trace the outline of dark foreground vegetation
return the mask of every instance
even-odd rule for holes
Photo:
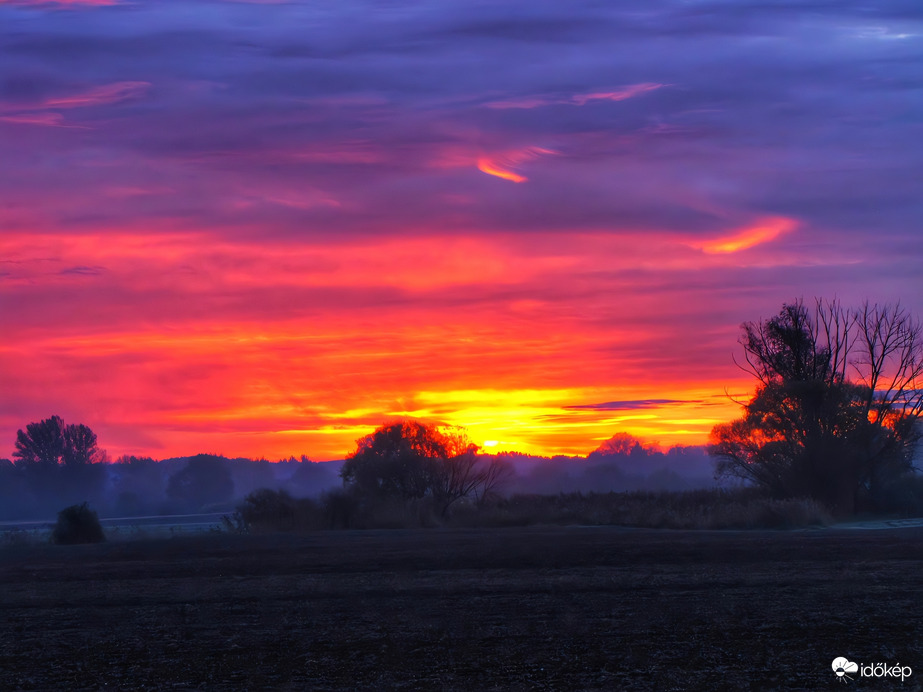
[[[904,684],[854,680],[855,689],[918,689],[923,669],[923,623],[916,612],[923,585],[923,531],[685,532],[597,528],[542,528],[536,529],[322,532],[309,535],[217,536],[82,546],[17,546],[0,549],[0,689],[211,689],[439,689],[458,690],[833,689],[838,683],[830,662],[840,655],[861,663],[882,662],[910,666],[914,673]]]
[[[61,545],[71,545],[104,542],[105,536],[100,522],[96,512],[89,508],[87,502],[82,504],[70,506],[59,512],[57,521],[51,536],[52,542]]]
[[[233,533],[300,532],[326,529],[477,528],[522,527],[540,525],[570,525],[681,529],[773,529],[815,527],[833,524],[833,519],[824,506],[811,499],[777,500],[754,488],[735,488],[677,492],[561,493],[554,495],[515,495],[495,498],[487,503],[459,502],[450,513],[440,512],[440,505],[426,498],[407,500],[372,498],[349,491],[329,492],[317,499],[293,497],[284,491],[263,489],[249,495],[233,514],[224,516],[225,528]]]

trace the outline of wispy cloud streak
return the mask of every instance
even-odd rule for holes
[[[528,178],[511,170],[521,164],[535,159],[543,155],[554,155],[555,151],[539,147],[529,147],[522,149],[496,155],[479,157],[477,161],[477,169],[487,174],[516,183],[528,182]]]
[[[111,6],[119,4],[120,0],[0,0],[0,6],[7,5],[42,7],[102,7]]]
[[[664,84],[654,83],[643,83],[626,86],[608,91],[599,91],[577,94],[564,98],[552,98],[528,97],[520,99],[515,99],[492,101],[486,104],[489,108],[500,109],[529,109],[552,105],[568,105],[583,106],[595,101],[622,101],[664,87]]]
[[[151,86],[149,82],[137,81],[125,81],[95,87],[86,91],[72,95],[52,97],[48,98],[36,106],[37,108],[62,109],[80,108],[106,105],[118,103],[143,96]]]
[[[786,233],[793,231],[797,226],[796,220],[787,218],[771,218],[743,229],[731,235],[696,243],[690,245],[709,254],[728,254],[740,252],[774,240]]]

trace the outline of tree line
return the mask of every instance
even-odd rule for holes
[[[717,477],[736,480],[778,500],[807,499],[818,502],[840,517],[860,512],[923,512],[923,486],[914,461],[923,432],[923,327],[898,305],[845,307],[838,302],[817,300],[812,307],[799,300],[785,305],[777,316],[742,325],[740,366],[754,377],[757,386],[738,419],[714,427],[707,450],[717,462]],[[111,464],[87,425],[69,425],[56,415],[17,432],[14,462],[0,460],[0,494],[9,508],[45,496],[72,503],[109,497],[109,512],[177,512],[219,508],[255,489],[301,494],[340,488],[327,498],[330,510],[367,515],[410,508],[444,518],[459,505],[479,507],[518,487],[544,493],[584,491],[572,472],[577,467],[591,490],[628,490],[630,478],[669,476],[671,469],[698,463],[695,448],[675,448],[664,453],[620,432],[586,457],[544,460],[520,455],[484,455],[467,437],[464,430],[411,420],[389,422],[357,441],[356,449],[341,464],[313,464],[305,457],[280,464],[203,455],[163,462],[126,456]]]

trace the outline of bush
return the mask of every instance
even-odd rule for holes
[[[274,490],[263,488],[250,493],[238,507],[232,519],[226,519],[225,524],[237,532],[250,531],[278,531],[287,532],[323,528],[323,513],[316,503],[308,498],[293,498],[284,490]]]
[[[340,489],[334,489],[321,494],[321,502],[326,523],[329,528],[338,528],[347,529],[360,528],[360,503],[355,493]]]
[[[317,501],[293,498],[284,491],[263,489],[250,494],[232,517],[224,519],[231,532],[313,530],[325,528],[338,529],[373,529],[428,528],[440,526],[482,528],[546,525],[609,525],[666,529],[781,529],[825,525],[833,523],[828,510],[814,499],[774,499],[753,488],[685,491],[585,493],[576,492],[553,495],[515,495],[479,505],[466,502],[457,503],[448,515],[443,517],[430,497],[404,501],[394,498],[369,499],[348,489],[328,491]]]
[[[729,490],[720,489],[673,492],[581,493],[563,493],[556,495],[516,495],[502,500],[489,507],[456,512],[451,521],[454,525],[477,527],[522,526],[541,524],[552,525],[617,525],[641,528],[690,529],[725,529],[790,528],[831,524],[830,515],[820,503],[810,499],[775,500],[764,496],[754,489]]]
[[[70,506],[59,512],[57,522],[52,534],[52,542],[61,545],[96,543],[106,541],[97,513],[89,508],[87,502],[81,504]]]
[[[861,497],[858,509],[875,515],[896,516],[903,518],[923,516],[923,475],[916,473],[908,473],[878,487],[874,493],[867,492]]]

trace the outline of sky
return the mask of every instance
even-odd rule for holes
[[[268,0],[0,0],[0,457],[12,455],[16,430],[53,414],[91,426],[108,453],[166,457],[204,452],[268,458],[305,454],[316,460],[342,458],[374,427],[401,416],[466,427],[472,441],[489,449],[545,454],[585,454],[619,431],[664,445],[704,443],[713,425],[735,417],[754,382],[733,363],[742,322],[770,317],[791,300],[837,297],[847,304],[896,301],[923,317],[923,10],[917,0],[766,2],[675,0],[479,2],[475,0],[292,2]]]

